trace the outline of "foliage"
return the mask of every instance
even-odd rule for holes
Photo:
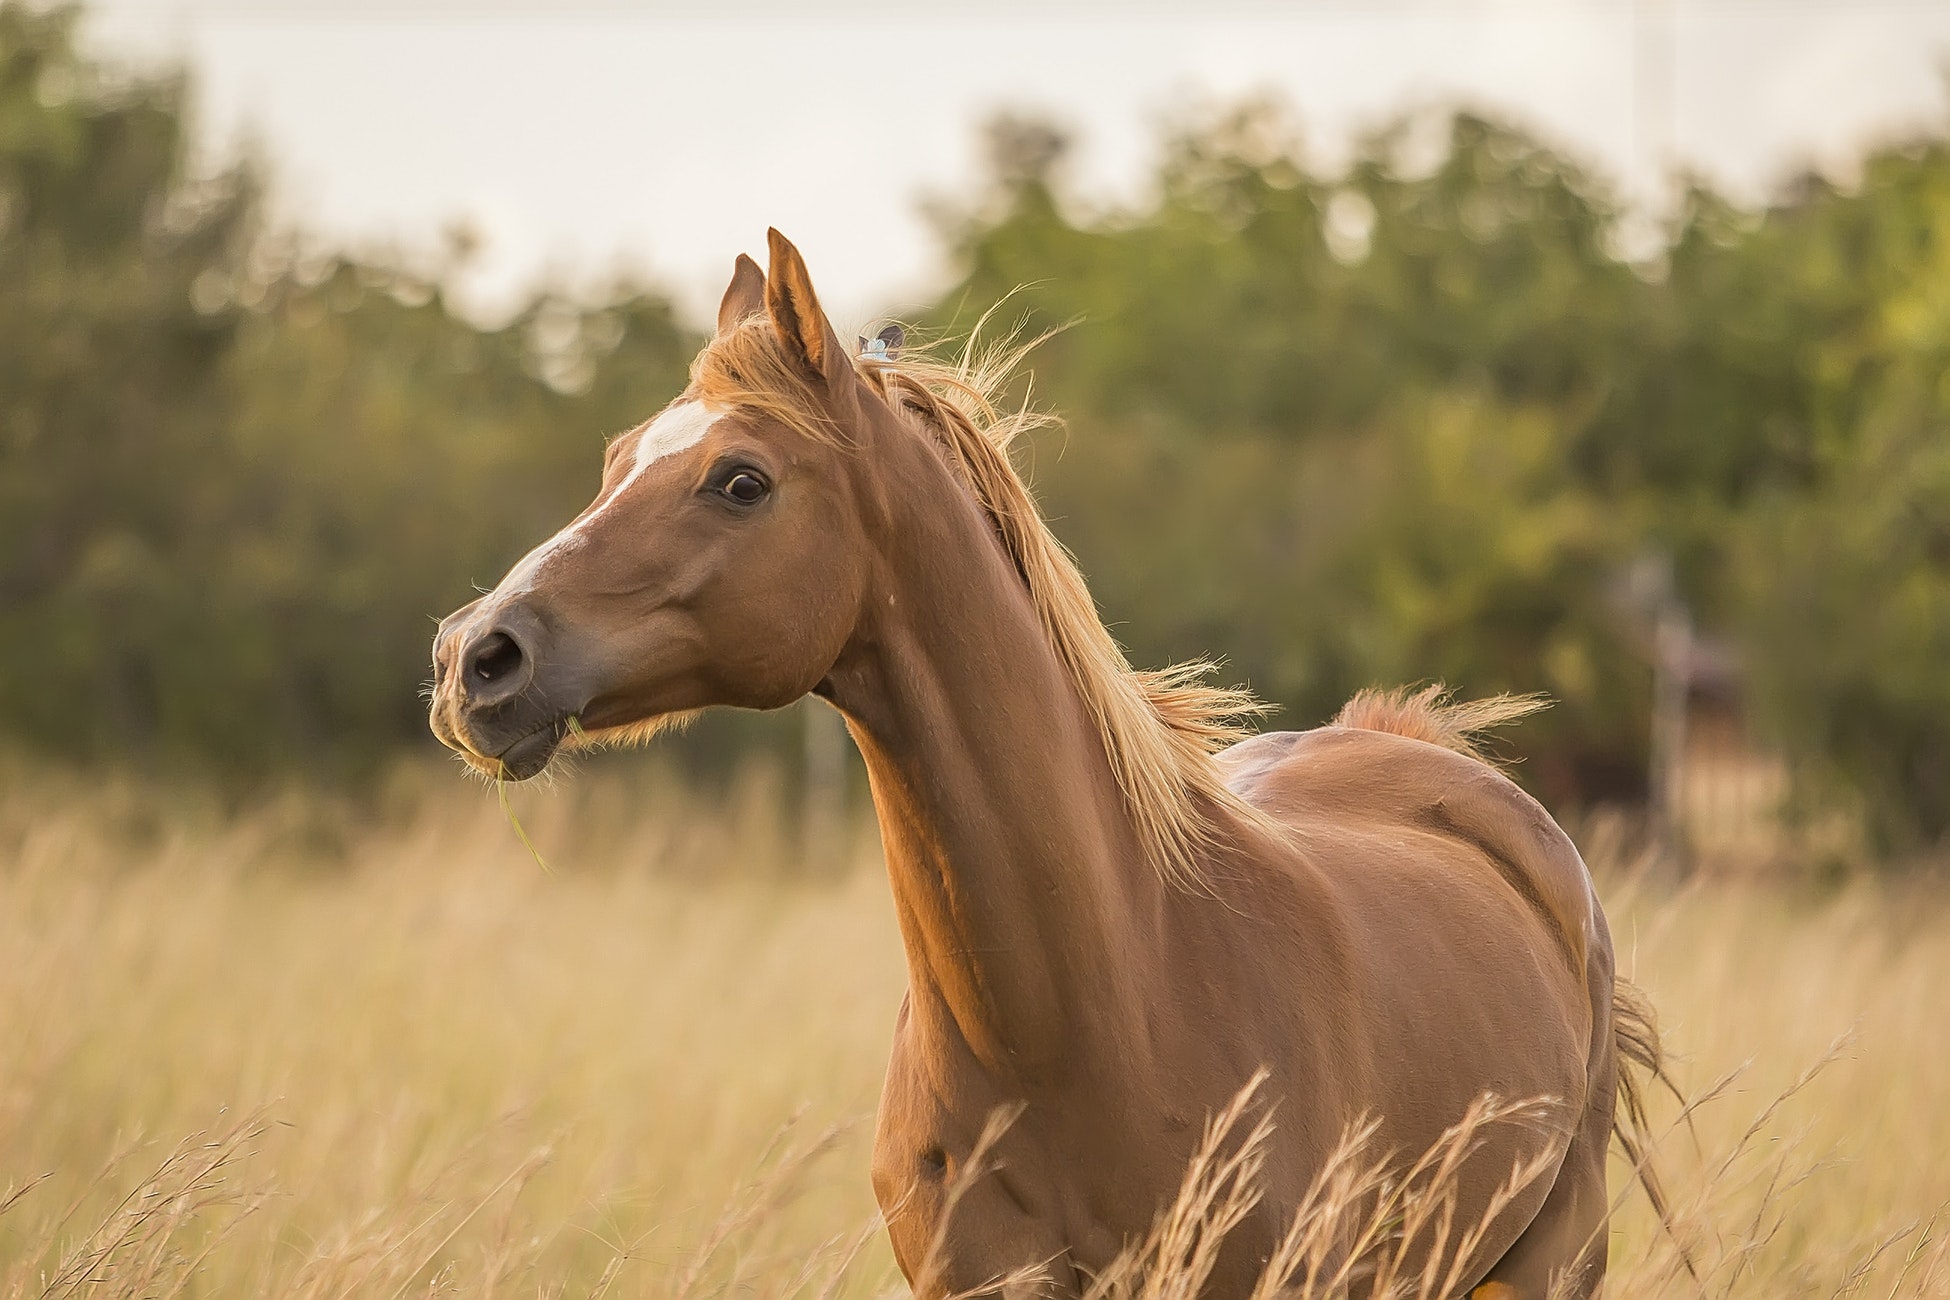
[[[1061,134],[1009,119],[994,126],[990,186],[944,226],[966,269],[940,321],[1011,291],[1029,329],[1070,326],[1046,347],[1040,395],[1070,416],[1068,440],[1039,448],[1039,483],[1140,661],[1226,651],[1236,671],[1309,724],[1360,686],[1437,677],[1469,693],[1543,689],[1562,703],[1525,737],[1523,778],[1555,800],[1583,801],[1642,789],[1651,675],[1646,610],[1633,604],[1631,574],[1672,555],[1683,595],[1704,627],[1739,649],[1756,726],[1797,760],[1809,797],[1851,803],[1890,849],[1928,845],[1950,830],[1949,647],[1943,294],[1950,270],[1950,140],[1872,152],[1853,191],[1805,177],[1767,212],[1743,212],[1697,185],[1656,260],[1627,260],[1619,210],[1588,172],[1534,138],[1461,112],[1429,162],[1427,121],[1405,120],[1365,140],[1344,175],[1312,174],[1279,112],[1262,105],[1185,129],[1166,151],[1154,199],[1137,209],[1077,219],[1060,192]]]
[[[349,767],[425,732],[418,699],[431,623],[581,507],[593,490],[602,437],[635,423],[674,393],[696,343],[662,298],[624,286],[593,308],[544,292],[505,326],[483,330],[454,314],[435,279],[382,263],[306,253],[298,240],[265,231],[254,200],[262,181],[249,163],[205,183],[189,179],[183,81],[113,79],[75,51],[72,10],[43,11],[0,5],[0,725],[17,737],[75,755],[191,759],[238,773],[271,762]]]
[[[1735,340],[1777,331],[1776,400],[1750,417],[1748,437],[1780,446],[1779,473],[1759,481],[1734,531],[1732,614],[1743,636],[1760,702],[1815,791],[1841,791],[1858,801],[1885,850],[1950,842],[1950,557],[1950,190],[1950,139],[1935,138],[1870,156],[1859,188],[1847,193],[1814,181],[1755,233],[1746,276],[1757,283],[1771,266],[1777,295],[1785,284],[1793,303],[1769,312],[1767,297],[1727,291],[1718,312]]]

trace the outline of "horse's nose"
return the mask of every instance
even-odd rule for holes
[[[534,677],[534,660],[507,627],[491,627],[480,631],[461,647],[458,660],[460,688],[471,704],[486,706],[502,702],[520,693]]]
[[[483,602],[484,596],[459,608],[440,620],[433,643],[433,663],[436,679],[444,678],[453,666],[456,648],[471,630],[472,618]]]

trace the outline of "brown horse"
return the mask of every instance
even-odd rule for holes
[[[769,277],[742,256],[687,390],[655,419],[610,444],[597,500],[484,596],[444,620],[435,645],[434,732],[486,774],[533,777],[565,743],[638,738],[708,705],[779,708],[811,691],[843,712],[869,771],[909,969],[878,1124],[872,1175],[900,1265],[924,1297],[983,1290],[1022,1265],[1045,1265],[1050,1293],[1073,1296],[1148,1227],[1177,1189],[1206,1119],[1265,1066],[1276,1120],[1259,1204],[1229,1238],[1206,1292],[1244,1297],[1326,1156],[1357,1117],[1376,1116],[1386,1149],[1423,1151],[1481,1095],[1555,1099],[1557,1132],[1522,1125],[1488,1133],[1458,1181],[1458,1221],[1483,1214],[1517,1162],[1550,1150],[1551,1170],[1501,1207],[1456,1275],[1477,1295],[1591,1295],[1605,1270],[1606,1152],[1636,1020],[1616,999],[1610,934],[1580,854],[1540,806],[1470,750],[1468,732],[1529,711],[1512,700],[1445,708],[1433,696],[1364,695],[1321,730],[1244,738],[1227,723],[1250,699],[1201,685],[1198,671],[1133,672],[1103,627],[1074,564],[1046,529],[1005,450],[1028,416],[997,417],[979,376],[848,348],[823,314],[798,251],[772,231]],[[1021,1108],[996,1146],[993,1175],[957,1184],[992,1112]]]

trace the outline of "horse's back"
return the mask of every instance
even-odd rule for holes
[[[1387,732],[1332,726],[1305,732],[1269,732],[1243,742],[1220,755],[1232,790],[1290,830],[1299,848],[1339,886],[1359,894],[1364,884],[1434,884],[1438,873],[1461,873],[1461,884],[1488,886],[1484,866],[1533,912],[1558,945],[1573,972],[1583,974],[1595,945],[1606,945],[1606,930],[1587,870],[1573,843],[1539,803],[1495,768],[1468,754]]]
[[[1331,726],[1306,733],[1275,733],[1244,742],[1224,756],[1234,790],[1287,828],[1290,871],[1307,876],[1317,906],[1332,908],[1350,954],[1346,980],[1335,989],[1356,1018],[1381,1108],[1419,1111],[1402,1140],[1439,1132],[1484,1091],[1509,1098],[1550,1096],[1581,1110],[1587,1098],[1593,1047],[1608,1026],[1611,956],[1601,913],[1577,850],[1538,804],[1495,769],[1468,755],[1397,735]]]

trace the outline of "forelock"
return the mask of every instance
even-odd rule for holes
[[[813,378],[805,372],[803,363],[787,349],[769,318],[759,313],[716,335],[697,356],[691,367],[691,393],[714,407],[766,415],[822,443],[851,445],[851,433],[837,425],[825,409]]]

